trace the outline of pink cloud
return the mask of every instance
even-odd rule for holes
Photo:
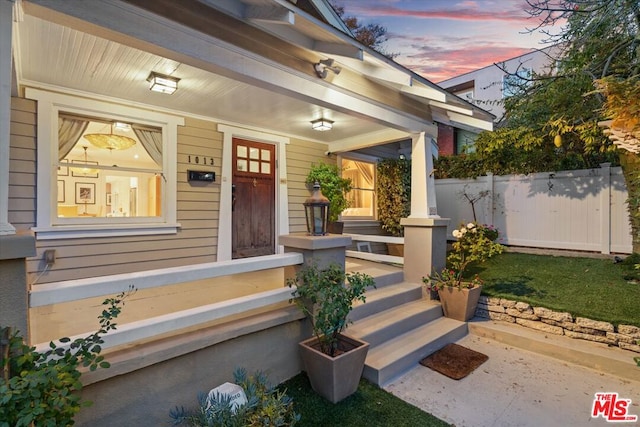
[[[383,19],[390,17],[404,17],[416,19],[434,19],[468,21],[491,21],[524,22],[531,18],[526,11],[527,3],[523,0],[503,0],[498,3],[486,2],[481,5],[476,1],[451,2],[445,5],[441,2],[425,2],[422,9],[397,7],[390,3],[399,4],[403,2],[375,1],[346,1],[348,13],[358,17],[367,17]]]
[[[512,46],[498,46],[491,44],[453,48],[444,48],[420,46],[417,53],[404,56],[404,57],[396,59],[408,68],[432,81],[437,82],[472,71],[531,52],[531,49]]]

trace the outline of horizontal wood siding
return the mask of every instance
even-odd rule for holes
[[[287,154],[287,172],[288,194],[289,217],[290,233],[306,232],[305,218],[303,204],[310,194],[305,182],[312,164],[322,162],[336,164],[335,158],[328,157],[324,154],[328,149],[328,145],[318,143],[292,139],[286,148]]]
[[[8,220],[18,231],[28,230],[35,225],[36,199],[36,112],[37,104],[33,101],[21,98],[12,98],[11,103],[10,134],[10,146]]]

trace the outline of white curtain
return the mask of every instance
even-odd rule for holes
[[[142,144],[144,148],[156,164],[161,168],[163,164],[162,159],[162,135],[161,131],[146,129],[142,129],[135,127],[133,127],[135,134]]]
[[[59,116],[58,143],[58,159],[61,160],[65,158],[74,147],[85,131],[89,124],[88,120]]]

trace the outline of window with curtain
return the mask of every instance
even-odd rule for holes
[[[342,214],[343,219],[375,219],[375,196],[374,192],[375,176],[375,163],[350,159],[342,159],[342,171],[343,177],[352,179],[352,190],[348,193],[347,198],[349,202],[349,206]]]
[[[161,129],[134,123],[125,123],[105,118],[85,117],[60,111],[58,115],[57,216],[58,220],[70,218],[74,221],[86,218],[103,218],[107,221],[113,221],[117,218],[156,217],[162,216],[163,195],[163,137]]]

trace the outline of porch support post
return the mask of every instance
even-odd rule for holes
[[[0,327],[13,327],[30,344],[28,322],[28,293],[26,263],[26,258],[36,256],[35,243],[35,238],[33,234],[20,233],[9,236],[0,236]]]
[[[412,136],[412,158],[411,211],[410,216],[401,220],[401,224],[404,228],[404,277],[407,282],[421,283],[422,278],[445,267],[446,259],[446,233],[449,219],[440,218],[437,212],[435,189],[435,181],[433,175],[433,158],[430,138],[425,138],[425,131]]]
[[[13,23],[14,1],[8,0],[0,0],[0,235],[10,235],[15,234],[15,228],[8,222],[8,207],[9,185],[10,131],[11,99],[12,73],[12,33]]]
[[[296,233],[294,234],[279,236],[279,244],[284,246],[285,253],[290,252],[298,252],[303,254],[304,260],[304,265],[315,263],[321,269],[328,267],[331,264],[336,264],[345,270],[345,249],[351,245],[352,241],[351,237],[340,235],[310,236],[305,233]],[[293,278],[302,266],[299,265],[285,268],[285,279]]]

